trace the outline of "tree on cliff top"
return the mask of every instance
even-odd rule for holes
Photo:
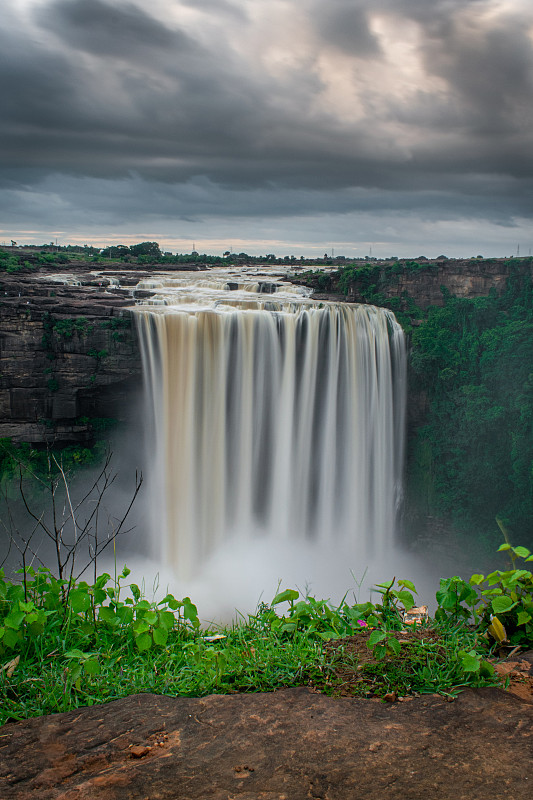
[[[135,256],[148,256],[155,259],[160,259],[163,255],[157,242],[151,242],[147,241],[130,246],[130,253]]]

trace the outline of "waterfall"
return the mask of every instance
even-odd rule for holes
[[[315,541],[331,548],[355,542],[362,559],[379,557],[392,547],[401,492],[405,383],[405,348],[402,330],[391,312],[370,306],[315,302],[281,284],[275,294],[263,296],[255,286],[231,292],[231,277],[222,275],[219,288],[194,286],[191,280],[169,290],[165,304],[138,306],[136,312],[152,426],[151,433],[154,466],[151,481],[153,538],[157,543],[160,559],[182,576],[189,576],[222,543],[262,538],[272,543],[289,540],[303,547]]]

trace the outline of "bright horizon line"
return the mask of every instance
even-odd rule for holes
[[[380,259],[425,257],[431,260],[441,255],[456,259],[474,258],[481,254],[485,258],[503,258],[532,256],[532,248],[518,244],[514,253],[503,252],[499,254],[459,253],[457,247],[450,247],[429,252],[422,246],[409,248],[410,252],[406,255],[407,246],[403,243],[396,248],[388,242],[341,242],[317,245],[309,242],[290,242],[285,240],[247,239],[232,238],[224,239],[206,239],[196,242],[189,238],[173,237],[164,234],[142,233],[134,236],[130,234],[87,237],[79,234],[68,235],[65,231],[51,231],[47,232],[31,230],[8,231],[0,228],[1,246],[9,247],[12,240],[17,242],[18,247],[43,245],[44,244],[64,247],[69,245],[95,247],[102,249],[121,244],[128,246],[147,241],[157,241],[162,252],[171,252],[175,254],[184,254],[193,252],[213,256],[221,256],[228,251],[232,254],[237,255],[242,252],[253,257],[274,253],[276,257],[293,256],[298,260],[302,256],[307,259],[312,258],[323,258],[326,253],[329,258],[343,256],[348,259],[364,259],[369,256]],[[283,250],[282,256],[277,254]]]

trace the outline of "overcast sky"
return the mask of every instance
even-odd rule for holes
[[[349,255],[436,255],[463,256],[528,254],[533,246],[533,7],[531,0],[149,0],[2,0],[0,43],[0,242],[129,243],[150,239],[173,251],[236,252],[308,255],[331,253]]]

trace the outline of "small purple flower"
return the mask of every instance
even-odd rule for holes
[[[368,623],[364,620],[361,620],[361,619],[357,621],[360,626],[363,627],[368,627]]]

